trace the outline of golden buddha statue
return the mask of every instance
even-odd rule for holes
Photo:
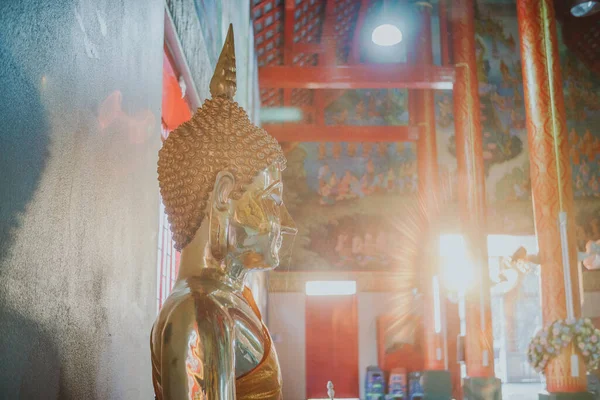
[[[157,399],[162,400],[234,400],[281,399],[281,376],[274,346],[249,289],[243,285],[247,271],[272,269],[278,266],[283,234],[296,234],[297,230],[282,201],[281,171],[286,167],[283,152],[275,139],[251,123],[246,113],[233,99],[236,88],[236,77],[233,33],[231,25],[210,86],[212,99],[206,100],[189,121],[183,124],[170,134],[159,153],[158,172],[161,193],[177,249],[182,251],[178,278],[152,329],[151,344],[153,382]]]

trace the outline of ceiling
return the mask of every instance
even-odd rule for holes
[[[402,62],[408,47],[404,42],[398,47],[398,52],[404,52],[402,57],[370,63],[372,55],[363,50],[373,46],[361,46],[361,33],[369,30],[362,27],[368,24],[372,15],[380,15],[381,0],[252,0],[251,11],[254,23],[256,52],[258,60],[261,104],[263,108],[292,107],[302,111],[300,124],[282,124],[266,127],[279,141],[299,141],[309,132],[325,141],[339,141],[349,135],[340,135],[340,125],[334,130],[325,123],[324,109],[348,89],[418,88],[451,89],[455,70],[449,66],[412,66]],[[388,127],[362,127],[360,132],[350,135],[356,141],[375,137],[388,141],[414,141],[418,135],[412,127],[396,128],[392,133]],[[385,7],[408,6],[410,2],[387,2]],[[445,12],[445,7],[434,6],[435,12]],[[342,128],[352,130],[351,126]]]
[[[554,0],[557,19],[561,22],[563,39],[566,46],[585,64],[595,73],[600,74],[600,13],[595,14],[587,17],[579,18],[573,17],[570,12],[571,1],[559,0]]]
[[[339,131],[327,130],[324,115],[324,109],[344,92],[339,89],[397,87],[438,89],[451,87],[453,71],[447,56],[440,66],[413,68],[406,64],[386,65],[371,63],[364,49],[373,46],[361,46],[361,29],[379,9],[381,0],[251,0],[251,12],[254,26],[256,50],[259,68],[260,94],[262,108],[293,107],[302,111],[299,123],[268,127],[280,141],[296,141],[307,129],[326,140],[335,140],[340,137]],[[567,47],[592,69],[600,72],[600,13],[586,18],[575,18],[570,15],[568,1],[555,0],[556,14],[562,25],[563,36]],[[480,11],[502,16],[516,16],[516,3],[510,0],[487,0],[478,2]],[[439,17],[441,32],[448,29],[446,0],[433,1],[432,13]],[[449,54],[448,34],[440,34],[440,46],[443,53]],[[416,136],[405,130],[395,141],[409,141]],[[368,134],[387,138],[383,128],[374,127]],[[408,5],[411,0],[385,3]],[[404,51],[410,52],[410,45],[402,44]]]
[[[329,1],[315,0],[253,0],[251,12],[254,20],[255,42],[259,67],[287,65],[302,66],[313,66],[322,65],[327,61],[344,64],[351,55],[353,35],[360,10],[371,6],[373,0],[333,0]],[[314,100],[312,90],[298,88],[284,91],[276,88],[261,88],[261,102],[264,107],[282,106],[284,104],[296,107],[312,106]],[[326,40],[335,44],[335,52],[325,54]],[[325,25],[327,17],[330,24]]]

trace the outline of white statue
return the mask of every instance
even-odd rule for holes
[[[334,400],[334,397],[335,393],[333,383],[330,381],[328,381],[327,386],[327,390],[328,388],[327,394],[330,400]]]
[[[582,262],[583,262],[584,266],[589,270],[600,270],[600,240],[596,241],[589,241],[586,245],[586,252],[582,254],[583,258]]]
[[[600,240],[595,241],[588,241],[585,252],[578,252],[578,262],[581,262],[589,270],[600,270]],[[538,255],[528,254],[527,253],[524,247],[520,247],[510,259],[519,267],[523,265],[533,265],[540,263]]]

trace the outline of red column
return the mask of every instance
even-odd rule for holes
[[[425,307],[424,318],[424,354],[425,358],[424,369],[431,371],[445,370],[445,362],[443,318],[445,307],[441,290],[441,281],[438,285],[438,297],[435,296],[433,280],[436,275],[439,280],[439,263],[435,251],[439,246],[435,245],[438,241],[437,217],[438,213],[439,173],[437,155],[434,92],[430,90],[422,90],[416,100],[416,106],[418,110],[418,124],[423,127],[422,132],[417,141],[417,164],[419,184],[419,199],[425,214],[426,234],[425,238],[427,247],[434,250],[421,254],[420,264],[424,271],[422,277]],[[420,32],[416,50],[416,63],[429,65],[433,64],[431,17],[432,6],[427,2],[418,2],[418,6]],[[436,308],[439,318],[436,325]]]
[[[494,378],[494,364],[493,341],[490,302],[490,289],[486,234],[486,209],[485,182],[479,100],[475,45],[474,0],[455,0],[452,4],[452,19],[454,60],[456,64],[456,80],[454,86],[454,110],[456,145],[456,153],[458,172],[458,199],[465,240],[474,268],[477,284],[466,292],[466,359],[467,375],[472,378]]]
[[[577,253],[574,228],[573,195],[563,92],[553,0],[518,0],[517,5],[529,148],[534,215],[539,248],[541,268],[543,320],[545,325],[567,317],[560,234],[558,224],[559,212],[565,212],[568,219],[568,246],[575,318],[581,315],[577,265]],[[578,377],[571,377],[571,352],[567,350],[550,362],[545,372],[548,392],[586,392],[585,369],[580,357]]]

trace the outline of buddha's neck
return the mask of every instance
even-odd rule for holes
[[[182,250],[177,280],[182,280],[193,277],[205,275],[211,270],[220,272],[223,274],[213,274],[226,284],[237,290],[243,289],[245,278],[247,271],[242,264],[229,260],[222,262],[214,259],[210,251],[210,244],[203,244],[195,239]]]

